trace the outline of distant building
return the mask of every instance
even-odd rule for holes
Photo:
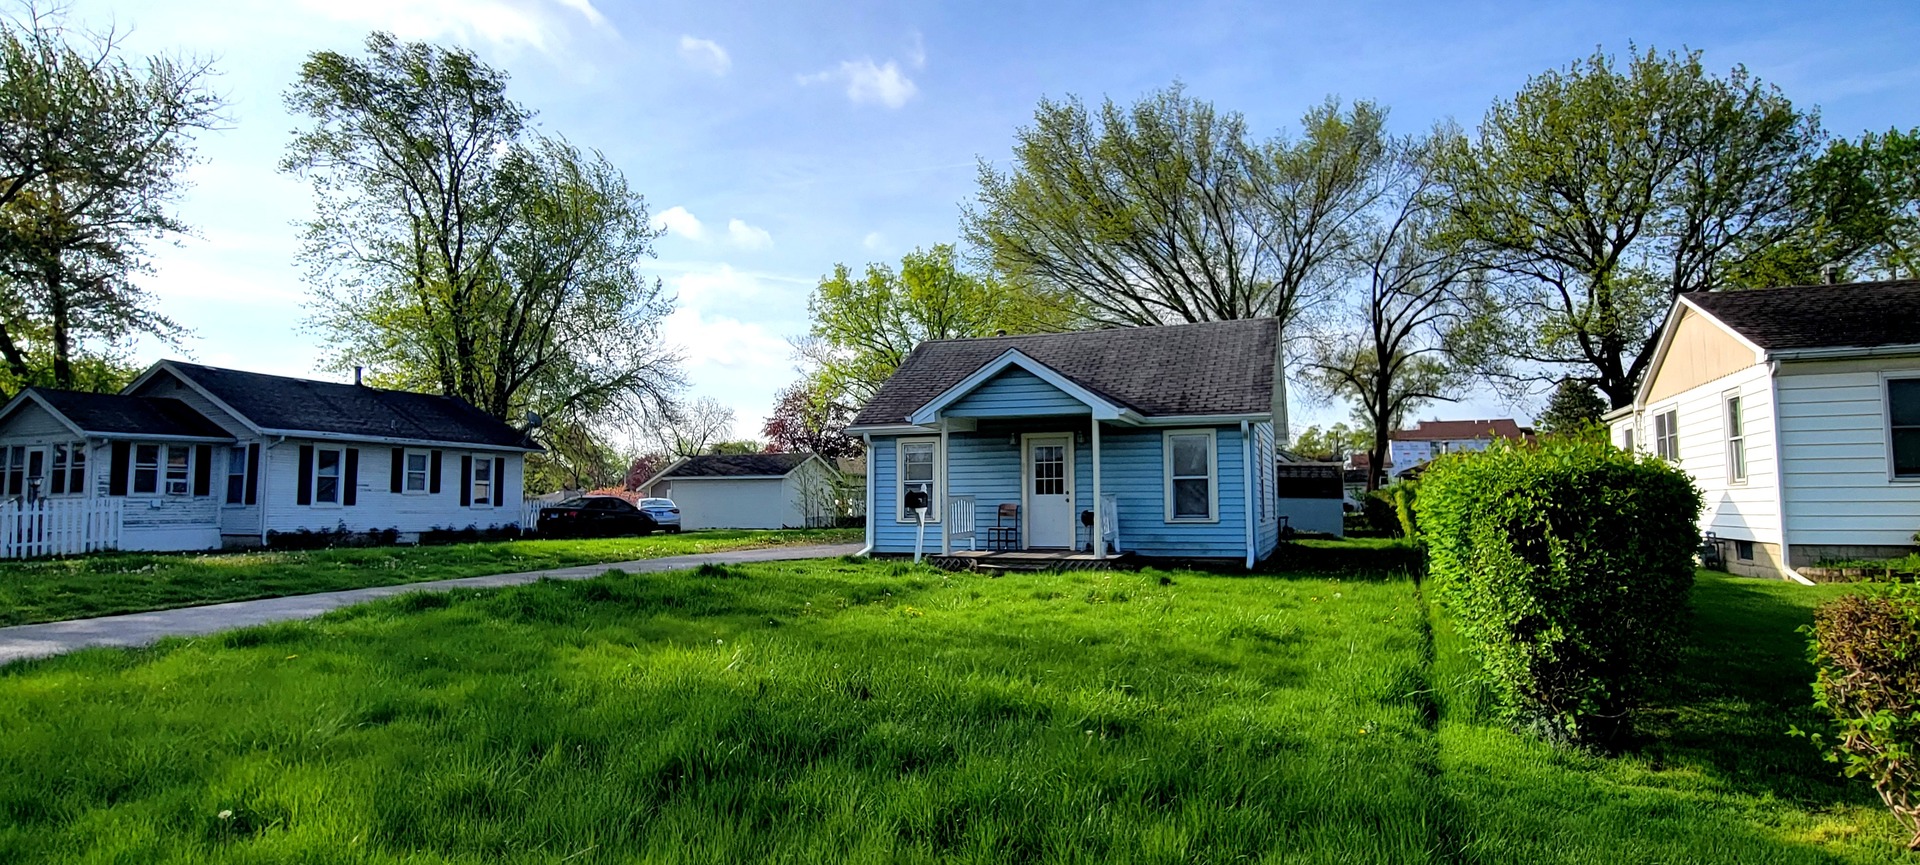
[[[1442,455],[1450,453],[1484,451],[1497,439],[1519,440],[1532,438],[1535,432],[1510,418],[1495,419],[1422,421],[1412,428],[1394,432],[1391,437],[1386,473],[1389,480],[1396,479]]]

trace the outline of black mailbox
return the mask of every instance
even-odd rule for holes
[[[929,508],[929,497],[927,492],[919,490],[910,490],[905,493],[904,504],[909,510]]]

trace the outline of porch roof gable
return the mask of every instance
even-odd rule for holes
[[[940,418],[942,411],[959,402],[994,380],[1007,370],[1017,368],[1033,375],[1062,393],[1087,407],[1095,418],[1103,420],[1119,420],[1132,413],[1103,395],[1077,383],[1016,349],[1009,349],[997,358],[939,394],[909,416],[909,422],[918,425],[934,423]]]

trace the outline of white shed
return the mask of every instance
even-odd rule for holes
[[[815,454],[772,454],[702,455],[677,460],[641,487],[643,495],[672,499],[680,510],[683,530],[730,528],[778,529],[828,525],[834,517],[834,469]]]

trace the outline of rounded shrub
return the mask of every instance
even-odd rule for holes
[[[1920,584],[1879,584],[1864,594],[1843,596],[1820,607],[1809,629],[1818,673],[1814,689],[1817,706],[1831,713],[1835,728],[1831,738],[1814,733],[1814,741],[1829,748],[1828,759],[1841,764],[1847,775],[1867,778],[1909,835],[1908,850],[1920,850]]]
[[[1675,666],[1684,634],[1701,498],[1688,476],[1662,461],[1621,451],[1601,441],[1568,438],[1531,445],[1499,443],[1485,452],[1441,458],[1424,475],[1417,500],[1419,527],[1429,551],[1428,572],[1447,614],[1479,662],[1486,684],[1512,723],[1556,742],[1605,746],[1624,731],[1630,710]]]

